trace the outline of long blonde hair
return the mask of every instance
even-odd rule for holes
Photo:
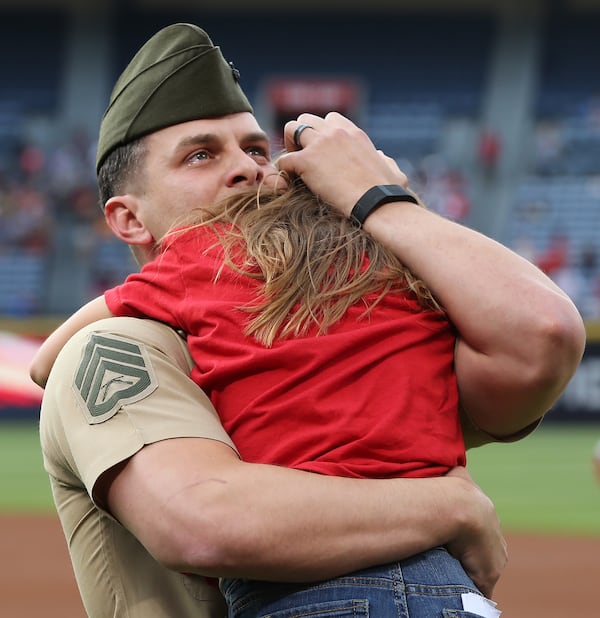
[[[266,346],[271,346],[276,339],[305,335],[312,326],[320,335],[341,318],[351,305],[362,303],[365,309],[363,316],[367,316],[386,293],[394,291],[412,294],[423,309],[442,310],[425,284],[417,278],[386,248],[316,196],[301,181],[295,181],[283,192],[253,189],[236,195],[209,208],[197,208],[190,218],[183,222],[183,232],[198,226],[210,226],[224,250],[224,265],[244,275],[262,281],[261,296],[254,305],[238,307],[252,316],[246,328],[246,334],[254,336]],[[168,238],[164,246],[168,250]]]

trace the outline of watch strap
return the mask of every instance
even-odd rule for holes
[[[383,204],[395,201],[408,201],[418,205],[418,199],[409,191],[400,185],[377,185],[368,190],[356,203],[350,214],[350,218],[361,228],[367,217],[376,209]]]

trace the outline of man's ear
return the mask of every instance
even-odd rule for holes
[[[143,222],[138,217],[138,203],[136,198],[132,195],[113,196],[105,203],[105,218],[108,225],[117,238],[130,245],[147,245],[154,244],[155,241],[152,235]]]

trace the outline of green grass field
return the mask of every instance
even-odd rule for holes
[[[595,444],[600,438],[600,425],[573,426],[547,423],[523,442],[506,445],[490,445],[468,453],[468,467],[473,477],[494,501],[506,532],[532,532],[562,534],[580,534],[600,536],[600,485],[594,478],[591,459]],[[18,512],[25,513],[54,512],[47,478],[43,470],[36,425],[32,423],[0,423],[0,512]]]
[[[0,427],[0,512],[23,512],[27,513],[42,512],[50,512],[54,510],[48,478],[43,468],[37,424],[30,422],[1,422]]]
[[[595,478],[592,466],[592,457],[595,446],[600,438],[600,424],[580,425],[568,425],[547,423],[522,442],[502,445],[494,444],[470,451],[468,455],[468,467],[474,479],[494,501],[505,531],[520,531],[547,533],[582,534],[600,536],[600,485]]]

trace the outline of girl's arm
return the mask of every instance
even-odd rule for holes
[[[49,374],[60,351],[70,337],[86,325],[104,318],[113,317],[102,295],[83,306],[48,336],[36,354],[30,366],[30,376],[34,382],[40,386],[45,387]]]

